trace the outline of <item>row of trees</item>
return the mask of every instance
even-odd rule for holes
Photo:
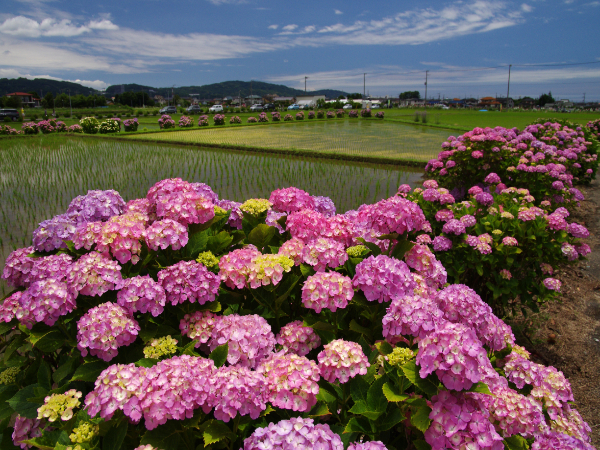
[[[120,94],[116,94],[114,98],[114,103],[132,107],[154,106],[155,104],[154,100],[150,97],[148,93],[144,92],[135,92],[130,91]]]
[[[106,106],[107,102],[105,97],[100,95],[93,95],[85,96],[80,94],[69,97],[69,95],[65,93],[60,94],[55,97],[52,93],[48,92],[40,101],[42,107],[46,109],[63,108],[67,108],[71,106],[74,108],[89,108],[101,106]],[[20,97],[13,96],[9,97],[5,96],[0,98],[0,107],[21,109],[22,105]],[[27,92],[37,98],[40,98],[39,94],[36,92]]]

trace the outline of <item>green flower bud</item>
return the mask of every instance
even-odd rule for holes
[[[177,345],[178,341],[174,339],[170,336],[167,336],[152,340],[149,345],[144,348],[143,351],[146,358],[155,359],[159,359],[163,356],[168,356],[174,354],[177,350]]]
[[[74,428],[72,434],[68,436],[70,440],[74,443],[80,444],[84,443],[89,442],[99,433],[99,426],[93,424],[89,422],[82,422],[78,427]]]
[[[16,367],[12,367],[3,371],[0,375],[0,385],[7,385],[12,384],[14,383],[16,379],[16,375],[20,372],[20,369]]]
[[[199,254],[198,258],[196,260],[197,262],[202,264],[205,265],[209,270],[218,266],[219,260],[211,251],[207,251]]]
[[[364,254],[369,250],[366,246],[362,245],[356,245],[358,246],[353,246],[346,249],[347,254],[351,257],[360,257]]]
[[[258,215],[263,212],[267,211],[271,209],[272,203],[266,199],[249,199],[243,203],[240,207],[241,211],[254,215]]]
[[[73,409],[79,407],[81,403],[79,400],[82,396],[81,392],[72,389],[62,394],[53,394],[45,398],[44,405],[38,408],[38,419],[47,418],[49,422],[55,422],[60,416],[61,420],[66,421],[70,420],[73,416]]]

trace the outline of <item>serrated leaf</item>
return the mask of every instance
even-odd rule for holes
[[[310,417],[314,417],[325,416],[331,414],[331,413],[326,403],[324,403],[318,402],[312,409],[309,414]]]
[[[201,306],[198,310],[200,311],[204,311],[219,312],[222,310],[222,306],[220,302],[215,300],[215,301],[207,303]]]
[[[415,426],[419,430],[423,432],[427,431],[431,423],[431,418],[430,420],[429,415],[432,411],[430,407],[425,404],[420,406],[412,413],[410,418],[411,424]]]
[[[529,447],[526,440],[522,437],[518,435],[514,435],[504,439],[505,448],[508,450],[527,450]]]
[[[412,360],[401,366],[402,370],[407,379],[424,392],[430,396],[437,394],[439,388],[431,380],[427,379],[423,379],[420,377],[418,369],[414,360]]]
[[[67,445],[71,443],[65,430],[59,430],[47,431],[47,430],[43,432],[42,436],[31,439],[24,441],[30,445],[41,450],[54,450],[57,444]]]
[[[376,244],[369,242],[366,241],[362,238],[357,238],[357,241],[361,242],[361,244],[367,247],[372,252],[374,256],[379,256],[382,252],[382,250]]]
[[[7,362],[13,354],[22,344],[22,343],[26,336],[22,334],[21,334],[14,336],[11,340],[11,341],[4,351],[4,362]]]
[[[380,341],[375,344],[376,348],[378,349],[379,353],[383,355],[387,355],[393,352],[393,347],[386,341]]]
[[[401,402],[407,399],[409,396],[405,394],[400,394],[398,388],[390,383],[385,383],[382,388],[382,391],[386,398],[390,402]]]
[[[279,231],[275,227],[264,224],[259,224],[248,234],[247,238],[247,242],[254,245],[261,251],[269,244],[275,235]]]
[[[300,268],[301,272],[304,277],[308,277],[313,275],[316,273],[312,267],[306,264],[302,263],[301,265],[300,263]]]
[[[400,409],[396,408],[393,408],[390,413],[378,419],[377,424],[377,428],[378,432],[382,432],[386,431],[390,429],[399,423],[406,419],[406,418]]]
[[[76,355],[72,356],[64,363],[52,374],[52,378],[54,382],[59,383],[66,378],[73,372],[76,370],[81,360],[80,354],[76,351]]]
[[[196,258],[199,253],[203,252],[206,248],[208,242],[209,236],[205,230],[201,232],[196,232],[189,235],[189,239],[186,245],[183,250],[185,254],[191,257]]]
[[[329,331],[333,330],[335,328],[330,324],[323,322],[319,321],[311,325],[304,324],[307,326],[311,326],[310,327],[316,330]]]
[[[2,335],[16,327],[19,323],[18,320],[14,319],[8,323],[4,322],[0,323],[0,335]]]
[[[233,240],[233,238],[230,234],[225,231],[221,231],[216,236],[209,236],[206,248],[210,251],[215,255],[219,255],[225,250],[227,249]]]
[[[9,399],[13,397],[17,393],[19,389],[16,385],[7,385],[3,386],[0,386],[0,422],[12,416],[14,410],[10,406],[7,401]]]
[[[32,333],[29,338],[32,345],[45,353],[50,353],[55,351],[64,345],[66,340],[62,332],[58,330],[51,330],[40,335]]]
[[[412,249],[412,248],[415,244],[407,240],[400,240],[395,246],[392,251],[390,256],[398,259],[402,260],[406,252],[407,252]]]
[[[43,405],[43,402],[31,402],[27,400],[35,397],[35,389],[39,386],[35,384],[26,387],[17,392],[13,397],[8,400],[8,403],[13,410],[22,416],[31,419],[37,419],[37,409]]]
[[[205,446],[218,442],[223,439],[227,438],[231,439],[235,439],[235,435],[222,421],[212,420],[208,426],[204,430],[203,435]]]
[[[122,420],[117,424],[113,425],[103,439],[102,450],[120,450],[126,436],[128,427],[128,420]]]
[[[355,432],[367,434],[372,434],[368,420],[368,419],[357,417],[352,417],[344,429],[344,433],[350,433]]]
[[[370,386],[364,379],[363,377],[357,376],[351,380],[350,385],[350,390],[352,399],[356,402],[363,401],[366,405],[368,391]]]
[[[37,374],[37,378],[39,386],[40,386],[47,390],[51,390],[52,386],[52,374],[50,366],[46,361],[41,361]]]
[[[71,381],[80,381],[93,382],[97,379],[101,372],[107,368],[108,364],[102,361],[93,361],[95,362],[86,363],[81,366],[76,370],[71,379]]]
[[[492,395],[487,384],[486,384],[482,382],[479,382],[475,384],[469,390],[469,392],[475,392],[490,395]]]
[[[187,345],[183,347],[182,351],[182,355],[199,356],[200,356],[195,350],[195,345],[199,342],[196,340],[191,340],[193,341],[187,344]]]
[[[316,399],[321,402],[328,403],[332,403],[336,401],[336,397],[330,392],[324,388],[320,387],[318,394],[316,395]]]
[[[228,343],[223,344],[214,349],[208,357],[214,361],[216,367],[220,367],[224,365],[227,360],[229,350]]]
[[[143,358],[134,363],[136,364],[135,365],[139,367],[143,367],[148,368],[152,367],[158,363],[160,361],[157,359],[147,358]]]
[[[384,376],[374,381],[370,387],[367,394],[367,404],[370,410],[380,413],[384,412],[387,408],[388,402],[382,390],[383,385],[387,382],[387,377]]]
[[[366,402],[361,400],[354,403],[352,407],[349,411],[350,413],[358,415],[362,415],[367,418],[371,420],[377,420],[380,415],[383,412],[374,410],[369,407]]]
[[[354,319],[352,319],[349,325],[349,329],[351,330],[359,333],[365,335],[370,338],[372,334],[371,330],[358,324]]]

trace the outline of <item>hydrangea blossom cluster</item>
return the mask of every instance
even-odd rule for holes
[[[308,277],[302,288],[302,302],[304,307],[312,309],[319,313],[326,308],[334,312],[339,308],[344,309],[353,297],[354,293],[352,286],[352,279],[336,272],[319,272]]]
[[[282,328],[276,338],[277,345],[280,345],[285,353],[293,353],[301,356],[305,356],[312,350],[319,347],[321,344],[321,340],[318,334],[310,327],[304,325],[303,321],[298,320],[289,323]]]
[[[348,255],[345,251],[344,245],[332,239],[324,238],[318,238],[306,244],[302,252],[302,258],[304,262],[314,267],[315,271],[324,271],[327,267],[334,268],[341,266],[347,261]]]
[[[541,405],[532,398],[522,395],[507,387],[494,388],[491,396],[483,395],[482,400],[485,404],[486,408],[490,413],[492,421],[496,426],[497,431],[504,437],[508,437],[517,434],[529,438],[536,434],[544,422]]]
[[[72,265],[71,270],[67,276],[67,284],[72,295],[76,297],[78,293],[90,296],[99,296],[110,290],[121,289],[123,281],[120,270],[121,268],[118,263],[97,252],[92,252],[82,256]]]
[[[213,329],[220,318],[211,312],[209,311],[197,311],[191,314],[186,314],[180,322],[179,328],[183,334],[188,336],[189,338],[197,341],[195,347],[198,348],[202,344],[207,343],[211,337]]]
[[[158,281],[165,291],[167,300],[171,305],[176,305],[188,301],[192,303],[198,302],[201,306],[205,303],[214,301],[218,292],[219,284],[219,276],[211,272],[203,265],[194,261],[180,261],[180,262],[166,268],[158,272]]]
[[[145,229],[143,223],[140,223],[132,213],[124,215],[111,217],[102,227],[100,233],[96,238],[97,250],[102,253],[110,254],[122,264],[124,264],[131,260],[132,264],[136,264],[139,260],[139,256],[141,252],[141,239],[143,239]]]
[[[320,378],[320,373],[316,363],[303,356],[281,351],[266,358],[257,369],[257,372],[263,374],[268,391],[268,401],[275,406],[296,411],[309,411],[317,402],[316,395],[319,391],[318,382]]]
[[[216,202],[216,205],[226,210],[232,211],[228,220],[228,225],[233,228],[240,229],[242,228],[242,222],[243,214],[240,208],[241,207],[241,203],[229,200],[220,200]]]
[[[67,215],[76,217],[76,222],[104,222],[114,216],[121,215],[125,207],[125,202],[118,192],[114,190],[89,190],[86,195],[78,196],[72,200],[67,210]]]
[[[105,361],[109,361],[117,355],[119,347],[129,345],[134,342],[140,329],[139,325],[128,313],[125,309],[118,305],[108,302],[90,309],[84,316],[80,318],[77,324],[78,333],[77,334],[78,348],[85,357],[89,352],[94,356],[96,356]]]
[[[402,296],[412,293],[416,286],[408,266],[402,261],[383,255],[369,256],[356,266],[356,271],[353,281],[353,286],[363,291],[368,301],[377,301],[380,303],[390,301],[395,297]]]
[[[305,244],[321,236],[321,234],[327,227],[327,222],[325,216],[318,212],[310,209],[306,209],[301,211],[293,213],[287,216],[286,223],[286,227],[292,236],[303,241]]]
[[[173,250],[177,250],[187,245],[188,239],[187,227],[171,219],[165,219],[155,222],[145,230],[144,235],[145,241],[149,248],[154,251],[158,251],[159,248],[164,250],[170,246]]]
[[[269,200],[263,199],[249,199],[244,202],[240,207],[240,211],[253,215],[258,215],[262,213],[271,209],[272,204]]]
[[[250,263],[261,255],[260,251],[257,250],[255,246],[235,250],[223,256],[219,261],[220,275],[221,279],[228,287],[241,289],[245,287],[247,278],[249,272],[248,267]]]
[[[223,367],[219,368],[214,375],[212,382],[214,383],[210,403],[214,408],[214,415],[216,419],[228,422],[238,414],[243,415],[249,415],[251,419],[256,420],[266,408],[266,403],[268,400],[268,393],[263,375],[244,366],[236,365],[237,366]]]
[[[214,206],[212,202],[199,194],[193,189],[188,191],[178,191],[168,194],[163,195],[157,199],[156,209],[157,217],[165,219],[171,219],[186,226],[190,224],[205,223],[211,220],[215,215]]]
[[[247,284],[253,289],[263,286],[271,285],[276,285],[282,280],[284,272],[289,272],[294,265],[294,261],[285,255],[262,254],[251,260],[248,268],[248,275]]]
[[[390,342],[394,343],[397,339],[403,335],[410,335],[422,339],[428,336],[435,328],[437,324],[443,322],[443,313],[431,298],[415,295],[396,296],[392,301],[382,321],[383,327],[383,336]]]
[[[370,365],[367,358],[359,344],[355,342],[346,341],[342,339],[336,339],[325,345],[323,350],[318,355],[319,367],[322,377],[329,382],[332,383],[338,380],[342,384],[348,382],[350,378],[354,378],[357,375],[365,375]]]
[[[73,443],[82,444],[90,441],[99,434],[99,426],[95,425],[90,422],[81,422],[78,426],[74,428],[72,432],[69,436],[69,438]]]
[[[271,448],[271,449],[292,450],[299,448],[326,450],[343,450],[344,448],[339,435],[332,431],[327,424],[319,424],[315,425],[313,419],[305,419],[301,417],[296,417],[289,420],[283,420],[277,423],[270,423],[266,428],[257,428],[250,437],[245,440],[243,450],[261,450]]]
[[[47,252],[62,248],[66,248],[65,240],[71,240],[76,230],[76,222],[75,218],[66,214],[56,216],[51,219],[41,222],[38,227],[33,233],[33,245],[36,250]]]
[[[283,243],[279,249],[278,254],[288,257],[294,261],[294,265],[299,265],[302,261],[302,254],[305,244],[300,239],[293,237],[295,238],[290,239]]]
[[[387,447],[380,441],[369,441],[363,442],[352,443],[348,446],[348,450],[387,450]],[[376,115],[384,112],[379,112]]]
[[[34,264],[35,260],[27,256],[31,254],[36,250],[32,246],[15,250],[6,258],[5,264],[2,275],[2,279],[6,279],[7,283],[15,287],[25,287],[29,282],[29,274]]]
[[[70,389],[63,394],[53,394],[45,398],[44,403],[38,410],[38,419],[46,419],[50,422],[56,421],[59,417],[63,421],[69,421],[73,416],[73,409],[79,407],[81,403],[80,400],[82,393],[74,389]]]
[[[427,284],[435,288],[443,286],[446,282],[447,278],[447,274],[443,266],[435,257],[428,247],[420,244],[416,244],[407,252],[406,252],[404,257],[407,265],[417,271],[422,276],[425,278]]]
[[[560,280],[553,278],[547,278],[543,280],[543,282],[544,286],[548,289],[553,291],[560,292],[561,284]]]
[[[173,339],[170,335],[156,339],[152,339],[149,344],[145,347],[143,351],[145,358],[155,359],[159,359],[164,356],[169,356],[174,354],[177,350],[177,346],[178,340]]]
[[[438,326],[435,330],[419,342],[419,351],[416,362],[420,367],[420,377],[424,378],[434,371],[442,383],[449,389],[460,391],[469,389],[472,385],[481,381],[482,375],[480,367],[486,367],[490,365],[487,355],[474,331],[462,324],[457,324],[445,322]]]
[[[117,304],[123,307],[131,314],[135,312],[150,313],[155,317],[159,316],[163,312],[166,301],[166,293],[162,286],[149,276],[145,276],[138,276],[130,278],[124,280],[122,289],[117,294]]]
[[[366,224],[372,229],[380,233],[385,234],[397,233],[402,234],[413,231],[419,231],[423,229],[426,223],[426,219],[420,207],[414,203],[399,196],[395,196],[367,206],[360,211],[358,215],[358,221]]]
[[[18,293],[12,294],[18,304],[15,311],[15,305],[12,300],[6,305],[8,309],[3,311],[10,312],[14,310],[14,316],[23,324],[29,328],[36,322],[43,322],[47,325],[51,326],[55,324],[59,317],[67,314],[73,311],[76,307],[75,296],[70,292],[66,283],[53,278],[46,278],[33,282],[20,296],[16,297]]]
[[[329,197],[321,196],[313,196],[314,206],[315,207],[311,208],[327,217],[332,217],[336,215],[336,208],[334,202]]]
[[[17,415],[15,420],[14,429],[12,435],[12,440],[14,444],[22,449],[26,449],[31,448],[31,446],[23,442],[34,438],[42,436],[42,421],[37,419],[30,419]]]
[[[272,204],[274,210],[278,212],[292,213],[304,209],[314,209],[315,205],[315,202],[312,196],[305,191],[294,187],[291,187],[283,189],[279,189],[272,192],[268,201]]]
[[[219,346],[228,343],[229,351],[227,357],[228,364],[252,368],[256,368],[265,357],[273,351],[275,344],[275,338],[268,323],[263,317],[256,315],[246,315],[242,316],[235,314],[221,317],[214,325],[209,343],[210,350],[212,351]]]

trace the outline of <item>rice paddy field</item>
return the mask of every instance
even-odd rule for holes
[[[30,139],[18,138],[0,140],[0,256],[0,267],[4,266],[5,259],[12,250],[31,245],[31,234],[39,222],[64,212],[73,198],[92,189],[115,189],[127,200],[142,197],[155,182],[165,178],[180,177],[191,182],[203,182],[209,184],[220,197],[238,201],[256,197],[268,197],[272,190],[294,185],[311,193],[332,197],[340,213],[356,208],[363,203],[376,201],[394,194],[401,183],[418,184],[423,170],[391,166],[331,161],[320,159],[287,157],[251,153],[117,140],[69,138],[58,135],[47,135]],[[7,285],[0,281],[0,295],[5,296],[9,291]],[[279,130],[293,127],[268,127]],[[431,150],[439,148],[439,142]]]
[[[355,119],[313,122],[306,121],[264,126],[225,127],[211,127],[155,133],[129,135],[123,139],[140,140],[155,140],[185,143],[196,143],[208,145],[280,149],[293,149],[313,151],[328,154],[374,157],[395,160],[426,161],[437,156],[440,150],[440,145],[452,133],[447,130],[379,121]]]

